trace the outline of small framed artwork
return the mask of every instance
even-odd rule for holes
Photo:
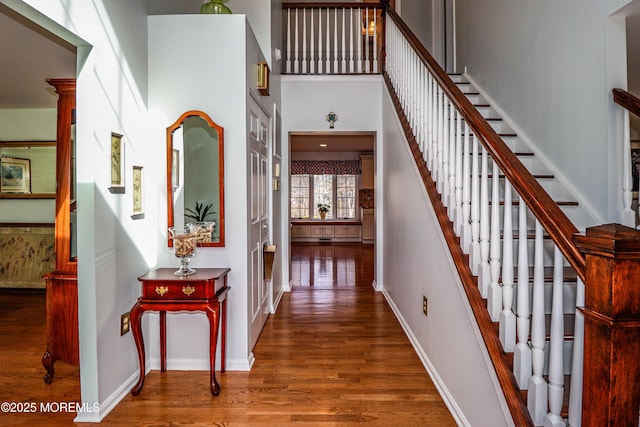
[[[633,197],[637,199],[640,189],[640,140],[632,140],[631,143],[631,161],[632,183],[632,187]]]
[[[5,193],[16,193],[27,194],[31,193],[31,184],[30,173],[31,175],[30,159],[23,159],[4,156],[0,158],[0,192]]]
[[[111,132],[111,188],[124,188],[124,154],[123,135]]]
[[[174,189],[178,188],[180,185],[180,151],[177,149],[173,149],[172,156],[172,185]]]
[[[140,216],[144,214],[143,195],[143,166],[133,166],[132,183],[133,181],[133,203],[132,216],[136,217]]]

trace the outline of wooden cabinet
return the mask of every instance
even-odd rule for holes
[[[375,220],[374,209],[362,209],[362,243],[370,244],[375,242]]]
[[[364,189],[373,189],[375,180],[374,159],[373,154],[364,154],[360,155],[361,163],[361,187]]]
[[[78,311],[76,241],[75,215],[76,211],[75,190],[75,90],[76,84],[75,79],[48,79],[48,83],[53,85],[58,96],[58,106],[56,152],[56,207],[55,230],[55,271],[45,275],[46,283],[47,347],[41,361],[47,372],[44,377],[45,383],[51,384],[54,374],[54,363],[59,360],[75,365],[79,365]]]
[[[374,207],[375,203],[374,198],[375,177],[374,160],[373,155],[361,155],[362,175],[362,188],[360,192],[361,217],[362,225],[362,243],[371,244],[375,242],[375,211]]]
[[[336,242],[359,242],[361,238],[361,224],[353,222],[351,223],[321,223],[309,221],[304,223],[293,223],[291,229],[291,240],[301,242],[315,242],[323,240],[330,240]]]

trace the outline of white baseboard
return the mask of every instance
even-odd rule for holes
[[[210,367],[210,363],[208,358],[167,358],[167,370],[184,371],[209,371]],[[226,363],[226,371],[249,371],[254,361],[253,353],[251,353],[248,359],[237,359],[227,358]],[[150,370],[160,370],[160,358],[151,358],[149,362]],[[216,368],[219,369],[219,363],[216,363]]]
[[[98,423],[104,419],[130,392],[133,387],[137,382],[139,377],[139,370],[136,370],[131,376],[102,403],[99,406],[97,411],[92,411],[93,405],[88,403],[88,410],[83,412],[78,412],[76,417],[74,420],[75,423]]]
[[[451,413],[458,426],[465,426],[472,427],[464,415],[461,409],[457,404],[433,365],[419,343],[419,342],[405,321],[401,313],[384,288],[382,292],[387,302],[391,308],[410,341],[433,383],[441,396],[445,404]]]

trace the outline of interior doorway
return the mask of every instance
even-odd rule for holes
[[[338,280],[338,269],[349,275],[349,252],[371,254],[373,264],[375,241],[375,132],[291,132],[290,137],[290,181],[289,190],[290,246],[289,275],[292,287],[309,285],[309,275],[301,272],[301,265],[298,261],[312,258],[320,263],[318,268],[328,267],[337,273],[322,278],[323,286],[330,286],[329,282]],[[336,250],[340,251],[341,266],[326,264],[336,260]],[[372,276],[371,285],[376,280]],[[300,247],[306,245],[306,250]]]

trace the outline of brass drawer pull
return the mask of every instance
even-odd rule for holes
[[[185,286],[182,288],[182,292],[187,296],[189,296],[195,292],[195,288],[191,286]]]
[[[164,286],[157,286],[155,290],[158,295],[160,296],[164,296],[169,290],[169,288]]]

